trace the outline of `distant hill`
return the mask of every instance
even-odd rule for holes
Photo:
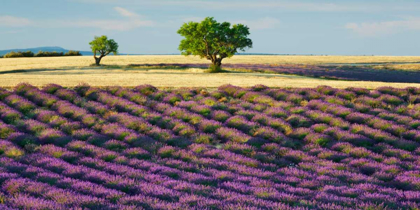
[[[38,51],[51,52],[57,51],[55,52],[61,52],[65,53],[69,51],[70,50],[65,49],[61,47],[57,47],[55,46],[53,47],[40,47],[32,48],[20,49],[16,49],[0,50],[0,56],[8,53],[12,51],[16,51],[14,52],[21,51],[31,51],[35,53],[40,52]],[[79,52],[83,55],[93,55],[93,53],[89,51],[81,51]]]

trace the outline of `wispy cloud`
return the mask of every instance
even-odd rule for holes
[[[120,14],[121,18],[117,19],[75,19],[69,20],[65,19],[57,20],[30,20],[26,18],[21,17],[5,16],[0,16],[0,26],[11,27],[24,27],[31,26],[29,27],[48,28],[63,28],[67,27],[82,28],[95,28],[105,30],[114,30],[125,31],[130,30],[141,27],[152,26],[156,24],[152,21],[148,20],[143,20],[140,15],[130,11],[121,7],[115,7],[114,10]]]
[[[92,28],[96,28],[104,30],[114,30],[125,31],[130,30],[141,27],[148,26],[152,26],[155,24],[151,21],[144,21],[137,19],[131,19],[129,20],[96,20],[74,21],[60,21],[63,27],[79,27]]]
[[[26,18],[10,16],[0,16],[0,26],[13,27],[22,27],[27,26],[33,24],[31,23],[33,22]]]
[[[411,17],[401,20],[390,21],[374,22],[351,23],[345,24],[345,28],[349,29],[361,36],[372,37],[391,34],[397,33],[408,30],[420,30],[420,17]]]
[[[266,8],[285,9],[309,11],[340,11],[344,10],[355,9],[355,8],[348,5],[343,5],[332,3],[324,3],[320,2],[314,3],[303,2],[293,1],[275,1],[271,0],[251,1],[242,0],[230,1],[198,0],[184,0],[180,1],[174,0],[159,0],[149,1],[127,0],[70,0],[84,3],[105,4],[135,5],[156,6],[162,7],[163,6],[179,6],[192,8],[221,9],[247,9]]]
[[[139,15],[133,12],[129,11],[128,10],[121,7],[114,7],[115,10],[121,15],[125,17],[135,18],[140,16]]]
[[[98,28],[104,30],[116,30],[125,31],[130,30],[141,27],[149,26],[153,26],[154,22],[149,20],[145,20],[141,19],[140,15],[121,7],[114,7],[114,10],[120,14],[124,19],[114,20],[92,20],[70,21],[66,21],[64,25],[69,26],[75,27],[79,27]]]
[[[351,11],[362,9],[362,8],[355,7],[350,5],[343,5],[332,3],[324,3],[320,2],[314,3],[303,2],[291,1],[266,1],[260,2],[255,1],[246,3],[240,2],[233,2],[226,4],[222,4],[225,9],[233,8],[246,9],[278,9],[282,10],[282,9],[290,11],[315,11],[328,12]],[[208,1],[207,7],[213,7],[217,10],[217,6]],[[200,1],[196,1],[197,3]]]
[[[223,0],[158,0],[149,1],[128,0],[68,0],[84,3],[100,4],[123,5],[136,5],[152,7],[152,6],[159,7],[176,7],[195,8],[213,10],[243,10],[266,9],[294,11],[334,12],[367,12],[392,11],[420,11],[420,2],[400,2],[397,6],[393,3],[380,1],[360,3],[361,2],[341,1],[322,1],[322,0],[314,2],[310,1],[294,0],[262,0],[258,1],[248,0],[233,0],[229,1]]]

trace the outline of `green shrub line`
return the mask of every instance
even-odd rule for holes
[[[48,52],[40,51],[39,52],[35,54],[31,51],[25,51],[27,52],[19,51],[18,52],[12,51],[2,56],[0,56],[0,58],[9,58],[28,57],[50,57],[69,56],[79,56],[83,55],[78,51],[75,51],[71,50],[65,53],[61,52],[55,52],[57,51],[52,52]]]

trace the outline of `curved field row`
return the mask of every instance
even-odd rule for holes
[[[19,84],[12,91],[0,88],[0,193],[2,209],[63,209],[74,208],[97,209],[418,209],[420,204],[420,88],[401,88],[383,87],[373,90],[358,88],[337,89],[326,86],[310,88],[271,89],[261,84],[246,88],[229,85],[220,86],[215,92],[197,88],[161,90],[149,85],[142,85],[132,88],[115,86],[103,88],[81,85],[71,88],[50,84],[40,89],[28,84]]]

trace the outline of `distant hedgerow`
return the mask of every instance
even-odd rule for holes
[[[34,57],[34,53],[30,51],[23,52],[21,51],[15,52],[13,51],[8,53],[3,56],[5,58],[10,58],[25,57]]]
[[[40,51],[34,55],[36,56],[34,57],[55,57],[62,56],[65,54],[62,52],[55,52],[57,51],[50,52],[46,52]]]
[[[69,50],[68,52],[64,53],[64,56],[81,56],[83,55],[79,52],[81,51],[77,51]]]
[[[28,57],[51,57],[70,56],[81,56],[83,55],[79,52],[81,51],[75,51],[71,50],[65,53],[63,52],[55,52],[57,51],[50,52],[40,51],[36,53],[36,54],[31,51],[28,51],[24,52],[20,51],[16,52],[12,51],[2,56],[0,56],[0,58],[9,58]]]

